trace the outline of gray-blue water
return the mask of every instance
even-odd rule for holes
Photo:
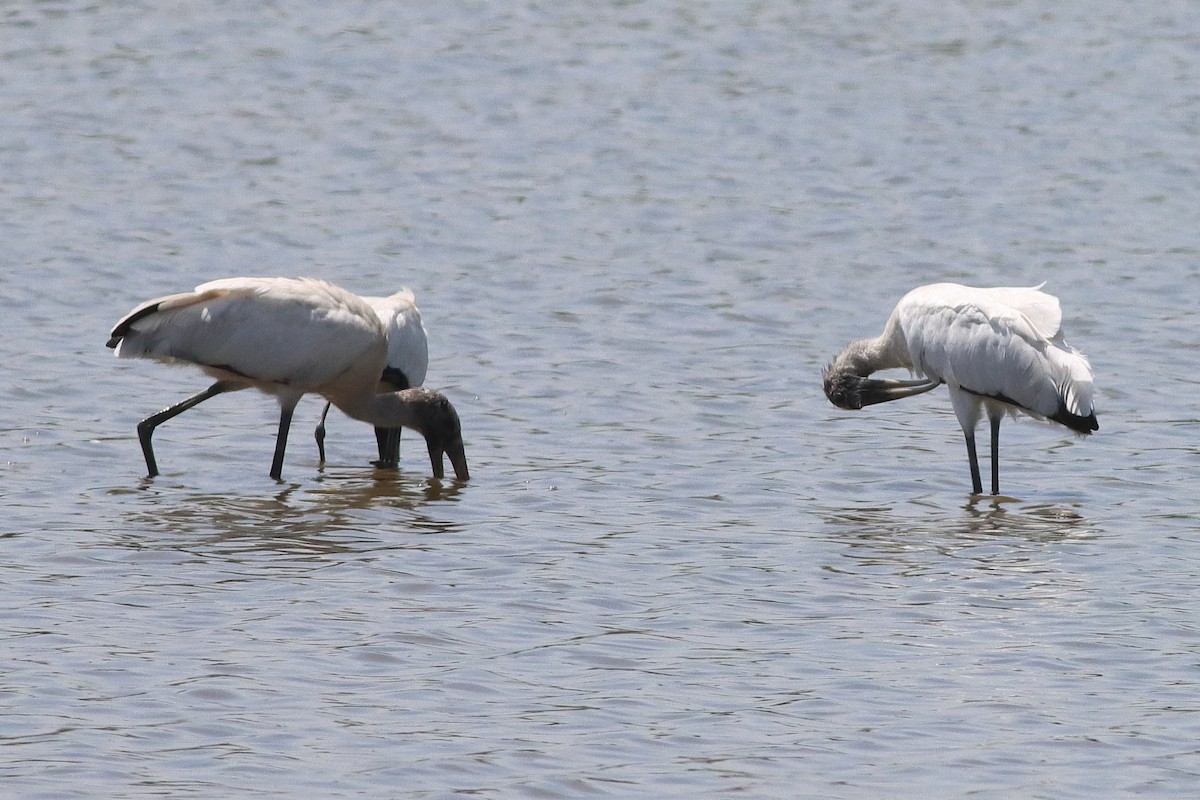
[[[67,0],[0,7],[0,399],[0,779],[7,797],[796,797],[1186,797],[1200,792],[1200,535],[1196,298],[1200,290],[1200,9],[1194,3],[1013,2],[78,3]],[[431,335],[429,385],[447,392],[462,416],[473,480],[433,482],[420,441],[406,435],[400,472],[374,471],[372,430],[343,417],[331,418],[324,468],[309,435],[321,404],[301,403],[280,484],[267,477],[278,410],[252,391],[219,397],[163,426],[155,438],[163,475],[148,481],[133,429],[140,418],[207,385],[198,371],[114,359],[104,345],[110,326],[139,301],[227,275],[311,275],[372,295],[413,287]],[[849,339],[878,334],[894,302],[912,286],[946,279],[985,286],[1041,283],[1062,299],[1067,336],[1095,365],[1100,432],[1086,440],[1029,419],[1004,423],[1001,501],[971,500],[963,441],[944,390],[856,413],[835,410],[821,394],[820,369]]]

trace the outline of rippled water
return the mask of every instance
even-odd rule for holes
[[[1036,797],[1189,796],[1200,788],[1200,583],[1196,377],[1200,210],[1200,12],[1190,3],[828,3],[354,4],[13,4],[0,11],[0,299],[4,418],[0,426],[1,779],[13,797],[256,797],[541,796]],[[369,295],[413,287],[431,333],[429,385],[446,391],[462,415],[473,480],[433,482],[419,442],[406,435],[400,472],[373,471],[370,428],[331,418],[324,468],[308,435],[320,404],[301,403],[281,484],[267,478],[277,410],[270,399],[250,392],[220,397],[164,426],[155,437],[163,476],[147,481],[133,429],[138,419],[206,385],[193,371],[115,360],[103,345],[112,323],[139,300],[235,274],[314,275]],[[1068,336],[1096,366],[1100,432],[1086,440],[1026,420],[1004,424],[1001,499],[972,501],[961,436],[944,391],[853,414],[830,407],[819,387],[820,368],[850,339],[878,333],[893,303],[912,286],[946,278],[981,285],[1047,283],[1062,299]]]

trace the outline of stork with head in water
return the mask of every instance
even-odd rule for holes
[[[281,412],[270,476],[279,479],[293,410],[304,393],[319,393],[351,417],[387,429],[408,427],[424,435],[435,477],[443,477],[443,454],[449,458],[459,479],[469,478],[458,414],[444,395],[419,388],[383,393],[376,391],[387,357],[388,334],[378,315],[362,298],[332,284],[312,279],[262,278],[231,278],[204,283],[193,291],[154,299],[137,306],[117,323],[107,344],[122,358],[151,358],[165,362],[193,364],[216,380],[210,387],[140,422],[137,430],[150,476],[159,474],[150,438],[158,425],[218,394],[253,387],[277,398]]]

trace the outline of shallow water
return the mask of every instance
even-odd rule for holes
[[[1200,652],[1194,301],[1199,273],[1198,10],[1183,2],[1142,9],[1117,3],[799,4],[476,4],[466,7],[19,4],[0,15],[0,231],[8,267],[0,271],[4,420],[0,425],[0,599],[5,657],[0,679],[0,776],[12,797],[148,797],[577,796],[1006,797],[1188,796],[1200,787]],[[133,426],[144,416],[203,387],[203,375],[144,362],[115,362],[103,345],[112,323],[140,300],[234,274],[314,275],[369,295],[413,287],[431,335],[429,385],[448,393],[463,418],[472,481],[432,481],[420,442],[406,434],[401,471],[374,471],[369,427],[331,417],[324,467],[308,434],[321,405],[300,404],[281,483],[267,478],[277,408],[249,392],[218,397],[155,434],[162,477],[146,480]],[[961,436],[944,390],[854,414],[830,407],[820,390],[820,369],[850,339],[878,333],[893,303],[912,286],[946,279],[981,285],[1046,285],[1062,299],[1067,336],[1096,366],[1100,431],[1087,440],[1023,419],[1002,428],[1002,499],[971,499]]]

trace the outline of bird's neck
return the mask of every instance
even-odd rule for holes
[[[835,361],[833,365],[834,371],[839,373],[866,376],[877,370],[899,365],[886,363],[890,359],[881,337],[857,340],[848,345]]]
[[[853,342],[838,356],[833,365],[837,372],[865,377],[876,371],[894,368],[913,368],[904,331],[898,316],[894,312],[887,322],[881,335],[877,337],[858,340]]]
[[[396,392],[388,392],[376,394],[357,394],[348,396],[326,395],[329,400],[350,417],[383,428],[397,428],[404,427],[419,431],[419,397],[412,394],[412,389]]]

